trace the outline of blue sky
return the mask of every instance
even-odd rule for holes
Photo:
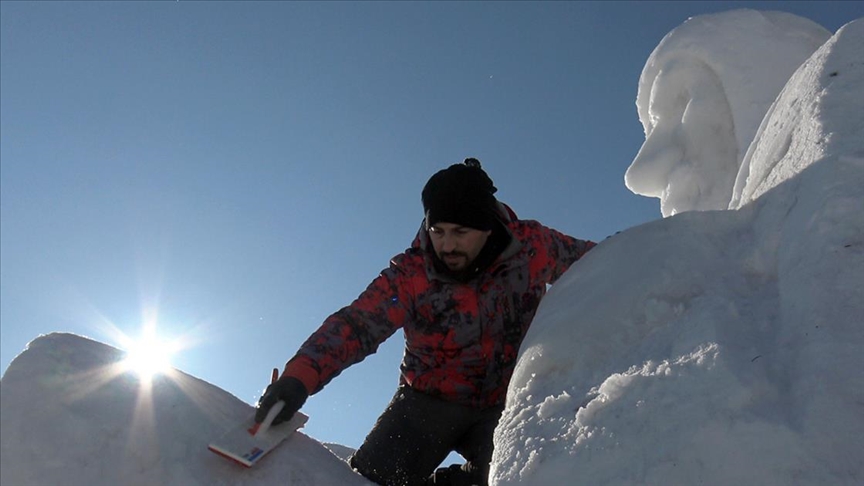
[[[422,220],[419,192],[431,173],[471,155],[480,159],[500,190],[498,196],[525,218],[536,219],[575,236],[593,240],[660,217],[658,200],[635,196],[624,187],[623,175],[644,140],[634,104],[638,77],[649,54],[665,34],[690,16],[740,7],[786,11],[808,17],[832,31],[864,14],[862,2],[386,2],[262,2],[258,3],[202,2],[1,2],[0,7],[0,354],[1,370],[39,333],[69,331],[116,345],[111,327],[135,336],[144,321],[156,318],[160,332],[193,340],[195,345],[174,357],[174,366],[253,403],[274,366],[280,367],[328,314],[351,302],[394,255],[408,246]],[[400,332],[383,345],[378,353],[346,372],[307,404],[309,434],[319,439],[357,447],[395,389],[402,344]]]

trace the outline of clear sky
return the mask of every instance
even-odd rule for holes
[[[173,357],[174,366],[254,403],[273,366],[280,367],[325,317],[355,298],[391,257],[408,246],[421,221],[420,189],[433,172],[470,155],[479,158],[501,191],[497,194],[523,218],[537,219],[572,235],[593,240],[660,217],[658,201],[633,195],[624,187],[623,175],[644,139],[634,103],[638,78],[646,59],[663,36],[690,16],[740,7],[781,10],[808,17],[832,31],[864,14],[862,2],[443,2],[437,3],[231,2],[1,2],[0,7],[0,291],[0,370],[38,334],[54,331],[76,332],[110,344],[119,344],[115,330],[135,336],[144,322],[155,319],[159,333],[182,338],[192,346]],[[346,372],[307,404],[309,435],[356,448],[395,389],[402,344],[398,333],[374,356]]]

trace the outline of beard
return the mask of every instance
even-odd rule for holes
[[[469,267],[472,261],[466,253],[456,251],[438,254],[439,258],[450,271],[456,271],[456,272],[464,270]]]

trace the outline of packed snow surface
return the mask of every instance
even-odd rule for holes
[[[576,264],[549,292],[525,341],[496,436],[491,484],[778,484],[862,484],[864,477],[864,196],[864,20],[853,21],[831,37],[812,22],[786,14],[734,11],[693,18],[667,36],[648,60],[639,86],[638,109],[646,129],[646,143],[627,175],[627,186],[660,199],[670,217],[630,229],[606,240]],[[148,381],[121,367],[123,352],[81,336],[59,333],[38,337],[13,361],[0,382],[0,482],[4,485],[96,485],[141,484],[214,485],[277,484],[300,485],[370,485],[343,461],[352,451],[338,445],[325,446],[299,431],[252,469],[244,469],[207,451],[207,442],[254,413],[251,406],[215,386],[175,370]],[[677,110],[677,126],[662,128],[670,110]],[[695,170],[692,155],[699,154],[701,167]]]

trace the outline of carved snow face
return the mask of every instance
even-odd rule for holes
[[[663,65],[651,87],[649,105],[649,120],[644,120],[646,139],[624,177],[627,187],[637,194],[660,198],[663,217],[690,210],[726,208],[738,168],[738,149],[730,106],[719,78],[706,64],[696,59],[677,58]]]

